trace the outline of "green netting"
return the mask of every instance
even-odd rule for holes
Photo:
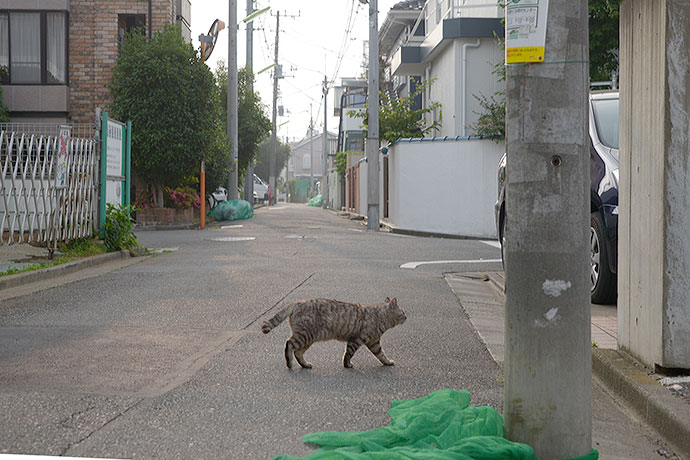
[[[322,205],[323,199],[321,194],[318,194],[311,198],[308,203],[308,206],[321,207]]]
[[[248,201],[242,200],[231,200],[227,201],[221,201],[207,214],[218,221],[239,220],[253,217],[253,207]]]
[[[493,408],[486,406],[469,406],[470,396],[468,392],[449,389],[442,389],[418,399],[393,401],[388,413],[392,420],[389,425],[366,431],[342,432],[322,432],[305,435],[302,440],[306,443],[315,444],[322,447],[303,458],[310,460],[492,460],[538,460],[532,448],[524,444],[510,442],[503,437],[503,417]],[[596,460],[599,454],[595,449],[590,454],[569,460]],[[273,460],[295,460],[301,457],[282,455]]]

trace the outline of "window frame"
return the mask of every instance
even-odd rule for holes
[[[0,14],[7,15],[8,19],[7,35],[9,80],[8,82],[0,82],[3,86],[69,86],[69,10],[38,10],[16,9],[0,9]],[[40,34],[40,82],[12,82],[12,52],[11,29],[11,23],[10,16],[14,13],[35,13],[39,14]],[[64,22],[65,54],[64,59],[65,71],[64,82],[58,83],[52,83],[48,82],[47,43],[47,13],[62,13],[64,16]]]

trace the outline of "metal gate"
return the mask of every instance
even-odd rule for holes
[[[52,124],[30,124],[2,123],[0,127],[0,244],[45,243],[70,240],[92,235],[97,221],[99,155],[97,135],[98,131],[93,125],[85,124],[58,125]]]

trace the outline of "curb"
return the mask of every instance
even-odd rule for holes
[[[683,457],[690,457],[690,414],[687,403],[680,401],[665,388],[636,365],[631,357],[622,351],[599,349],[593,348],[592,353],[592,370],[605,384],[619,396],[648,424],[653,427],[676,447],[681,450]]]
[[[59,277],[64,275],[73,273],[86,268],[116,260],[131,257],[129,251],[121,250],[121,251],[88,257],[59,265],[31,271],[0,277],[0,290],[12,288],[31,283]]]

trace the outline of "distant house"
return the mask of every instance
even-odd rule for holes
[[[27,123],[93,123],[96,108],[104,106],[108,101],[107,85],[122,42],[128,33],[137,28],[147,32],[149,24],[154,32],[168,24],[177,23],[186,40],[191,41],[191,0],[25,0],[4,2],[4,7],[0,6],[0,82],[2,86],[4,103],[8,106],[12,121]],[[152,13],[149,19],[149,3]]]
[[[323,133],[314,131],[298,142],[291,144],[291,155],[288,162],[287,173],[288,181],[295,178],[300,184],[300,198],[295,201],[304,201],[305,198],[314,194],[314,184],[322,179],[323,167],[322,155],[323,151]],[[337,136],[334,133],[328,132],[328,156],[334,156],[336,151]]]
[[[504,36],[503,9],[497,3],[484,0],[457,0],[453,1],[431,0],[424,2],[417,0],[406,0],[395,5],[389,12],[379,32],[379,51],[385,63],[383,87],[387,84],[402,97],[410,92],[419,81],[436,80],[419,101],[427,107],[434,102],[441,103],[441,109],[429,114],[430,121],[441,120],[441,127],[435,135],[443,137],[469,136],[471,132],[467,127],[476,121],[481,108],[475,96],[482,94],[488,97],[504,88],[504,83],[493,71],[496,64],[503,62],[504,52],[497,39]]]
[[[420,82],[434,82],[415,100],[418,107],[431,107],[438,102],[441,107],[426,115],[428,124],[435,121],[440,122],[440,128],[424,139],[402,139],[390,144],[387,155],[377,158],[380,164],[379,215],[392,227],[398,230],[488,238],[496,235],[492,206],[496,198],[496,168],[505,146],[492,140],[472,139],[470,125],[476,122],[481,108],[475,96],[483,95],[489,97],[504,88],[504,82],[494,73],[495,65],[503,63],[504,51],[497,38],[503,36],[503,10],[497,3],[484,0],[406,0],[396,4],[388,13],[379,32],[379,52],[382,62],[381,89],[393,97],[403,97],[413,92]],[[366,212],[368,188],[366,184],[368,163],[361,161],[353,171],[347,206],[362,215]]]

